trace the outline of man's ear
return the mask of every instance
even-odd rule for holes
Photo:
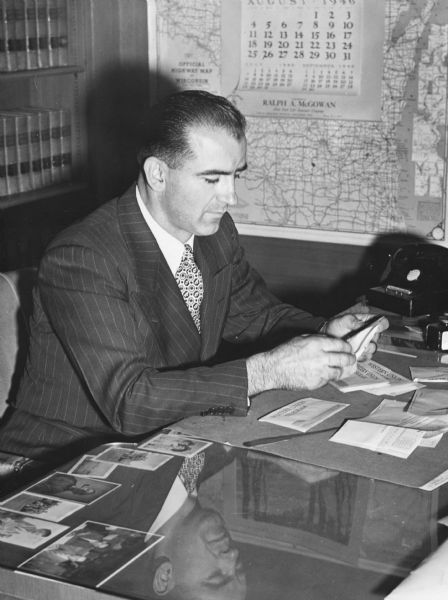
[[[153,583],[153,589],[155,593],[159,596],[163,596],[169,593],[175,586],[173,568],[172,564],[167,557],[163,562],[160,563],[156,570],[154,574]]]
[[[143,168],[147,184],[155,191],[159,192],[164,190],[166,181],[166,175],[167,167],[165,162],[155,157],[147,157],[143,164]]]

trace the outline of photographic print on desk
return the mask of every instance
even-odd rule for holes
[[[27,572],[56,578],[88,587],[98,587],[152,546],[159,540],[160,536],[155,534],[148,545],[145,532],[92,521],[86,521],[46,548],[21,564],[18,568]]]
[[[57,524],[38,518],[31,517],[12,511],[0,508],[0,542],[16,545],[32,549],[37,548],[51,539],[67,530],[67,526]]]
[[[368,480],[354,475],[281,458],[250,451],[225,469],[223,482],[224,518],[231,532],[241,541],[258,543],[268,540],[271,546],[301,548],[304,554],[315,552],[351,563],[355,562],[358,556],[368,498]]]
[[[98,459],[104,461],[112,463],[116,465],[152,471],[156,470],[172,458],[164,454],[158,454],[132,448],[120,447],[113,447],[105,450],[96,456]]]
[[[83,505],[77,502],[72,502],[64,500],[42,496],[25,492],[22,492],[1,503],[2,507],[11,510],[37,517],[59,522],[71,514],[81,509]]]
[[[108,462],[96,460],[92,455],[84,455],[69,471],[69,473],[81,475],[96,478],[103,479],[107,478],[114,469],[116,465]]]
[[[35,484],[26,490],[31,493],[54,497],[69,500],[87,505],[92,503],[102,497],[119,487],[120,484],[114,483],[107,481],[100,481],[92,478],[61,472],[56,472]]]
[[[160,452],[185,457],[191,457],[204,450],[212,444],[209,442],[170,432],[163,432],[138,445],[140,448],[154,452]]]

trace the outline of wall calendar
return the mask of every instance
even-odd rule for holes
[[[228,43],[240,53],[224,51],[222,68],[223,86],[242,111],[252,116],[318,116],[322,118],[354,118],[377,121],[380,117],[381,99],[382,51],[384,37],[384,0],[244,0],[237,2],[232,1],[222,4],[223,44]],[[240,23],[240,27],[235,29],[234,22]]]

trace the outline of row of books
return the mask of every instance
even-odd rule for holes
[[[72,174],[72,155],[71,114],[68,109],[26,107],[0,111],[0,198],[3,197],[69,181]]]
[[[69,45],[68,40],[69,8],[69,0],[0,0],[0,71],[8,72],[12,71],[63,66],[68,64]]]

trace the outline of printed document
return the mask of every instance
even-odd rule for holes
[[[290,428],[298,431],[305,432],[334,414],[342,410],[349,405],[345,403],[340,403],[309,397],[308,398],[300,399],[278,409],[260,418],[259,420]]]
[[[356,420],[347,420],[344,424],[330,439],[330,441],[359,447],[377,452],[388,454],[401,458],[406,458],[419,446],[425,432],[417,430]]]
[[[360,390],[377,395],[381,395],[385,394],[393,396],[398,395],[423,387],[423,384],[413,381],[395,372],[381,364],[373,360],[357,363],[356,372],[341,380],[329,382],[335,387],[342,392],[348,392]]]

